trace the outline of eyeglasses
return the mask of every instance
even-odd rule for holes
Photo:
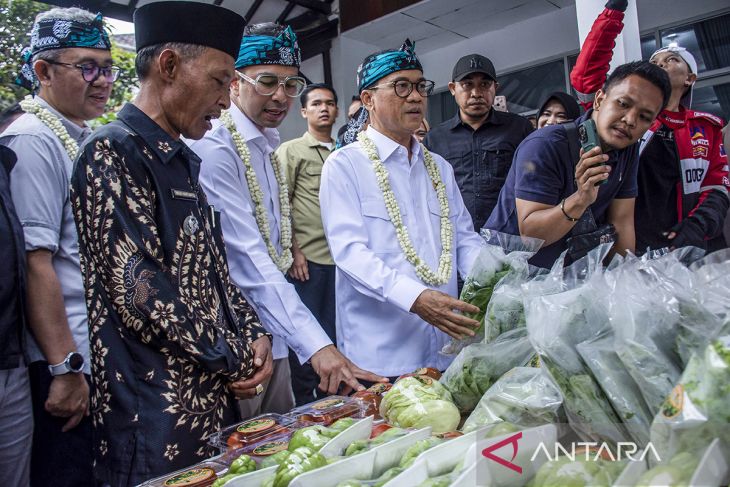
[[[432,94],[435,84],[433,81],[427,80],[421,80],[414,82],[406,80],[397,80],[378,85],[373,86],[367,89],[376,89],[388,86],[393,86],[396,96],[403,98],[407,98],[413,91],[414,87],[421,96],[426,97],[430,96]]]
[[[239,77],[253,85],[256,92],[263,96],[270,96],[277,92],[280,85],[283,86],[285,95],[294,98],[300,96],[307,84],[304,78],[296,76],[291,76],[281,79],[275,75],[267,74],[260,74],[254,79],[238,71],[235,72]]]
[[[86,82],[91,83],[95,82],[100,76],[103,76],[107,82],[112,82],[118,79],[120,72],[120,68],[115,66],[99,66],[94,63],[77,64],[65,63],[52,60],[44,60],[50,64],[58,65],[80,69],[83,78]]]

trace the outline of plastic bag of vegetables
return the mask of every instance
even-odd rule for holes
[[[617,443],[628,437],[619,420],[588,368],[584,364],[576,348],[576,344],[596,338],[609,329],[607,310],[605,297],[608,292],[601,272],[595,272],[589,281],[569,291],[530,299],[526,303],[526,312],[528,335],[541,360],[541,366],[547,370],[563,396],[563,403],[569,423],[575,432],[586,441],[607,441]]]
[[[501,376],[514,367],[526,365],[535,354],[534,350],[527,336],[527,331],[524,327],[505,333],[491,343],[477,343],[469,345],[462,350],[443,374],[440,381],[451,394],[454,402],[461,412],[471,412],[489,387]]]
[[[713,438],[720,438],[724,449],[730,446],[730,371],[730,322],[720,336],[714,339],[700,352],[693,355],[679,382],[665,400],[651,427],[651,440],[662,459],[681,452],[697,452],[705,448]],[[725,455],[730,455],[726,450]]]
[[[388,422],[393,425],[405,428],[421,428],[430,426],[435,434],[455,430],[460,421],[460,415],[448,390],[438,382],[427,376],[412,376],[400,379],[394,385],[383,397],[380,407],[381,416]]]
[[[727,298],[727,291],[730,287],[730,249],[721,249],[690,265],[693,276],[693,293],[696,300],[721,319],[730,318],[730,302]]]
[[[649,431],[653,417],[641,393],[633,379],[626,370],[623,364],[614,350],[614,338],[612,332],[603,337],[578,344],[577,349],[599,385],[608,398],[615,411],[623,423],[634,442],[643,447],[649,442]]]
[[[688,452],[682,452],[671,458],[668,462],[658,465],[643,473],[640,477],[635,485],[637,487],[650,487],[662,485],[671,486],[688,486],[701,458]]]
[[[469,275],[465,280],[460,296],[461,300],[479,307],[480,311],[474,314],[466,313],[467,316],[480,322],[474,337],[468,337],[458,340],[453,339],[443,348],[442,353],[452,355],[457,353],[468,344],[482,341],[485,336],[485,318],[487,307],[495,288],[501,280],[512,273],[516,273],[527,276],[527,260],[538,251],[542,243],[540,239],[525,238],[486,230],[481,233],[489,245],[482,248],[473,265]]]
[[[465,433],[475,430],[485,425],[505,422],[527,428],[549,423],[560,423],[560,408],[562,404],[562,395],[555,385],[540,368],[518,367],[511,370],[498,379],[492,387],[485,393],[472,413],[467,419],[462,428]]]

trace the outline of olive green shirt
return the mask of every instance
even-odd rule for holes
[[[321,216],[319,197],[321,175],[324,162],[330,154],[330,150],[317,140],[307,131],[302,137],[288,141],[280,145],[276,152],[280,162],[285,166],[291,207],[293,232],[300,249],[308,260],[318,264],[334,265],[325,236]]]

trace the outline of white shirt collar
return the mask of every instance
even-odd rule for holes
[[[400,148],[406,149],[395,141],[372,127],[370,124],[366,130],[366,133],[374,143],[378,149],[378,153],[384,164],[388,158],[389,158]],[[422,157],[421,145],[414,136],[411,136],[411,149],[413,156],[413,160],[420,160]],[[407,160],[407,156],[403,158]]]
[[[260,143],[270,145],[272,149],[276,148],[280,143],[280,139],[278,130],[274,128],[264,128],[263,131],[258,128],[249,117],[240,110],[236,105],[232,103],[230,109],[231,114],[237,129],[242,135],[247,142]]]

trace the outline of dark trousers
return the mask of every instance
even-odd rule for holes
[[[289,281],[295,286],[296,290],[302,301],[312,313],[332,341],[336,344],[335,311],[335,266],[318,264],[308,261],[309,280],[304,282],[288,277]],[[319,383],[319,378],[310,364],[300,364],[295,354],[290,349],[289,358],[291,372],[292,386],[297,406],[314,401],[317,397],[317,387]]]
[[[93,473],[92,426],[91,417],[87,416],[74,428],[65,433],[61,431],[68,419],[52,416],[45,409],[45,403],[48,397],[50,386],[53,378],[48,370],[48,362],[34,362],[29,366],[34,425],[31,459],[31,487],[94,487],[96,484]]]

